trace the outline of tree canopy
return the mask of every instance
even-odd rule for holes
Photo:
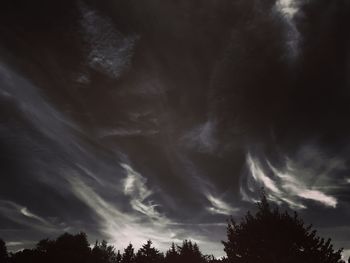
[[[296,212],[292,215],[286,211],[282,212],[277,208],[272,208],[264,195],[262,199],[258,204],[258,210],[254,216],[249,211],[240,223],[235,222],[232,218],[229,221],[227,229],[227,241],[223,241],[225,251],[229,262],[236,263],[263,263],[267,262],[272,263],[282,262],[287,263],[308,263],[312,262],[323,263],[338,263],[342,262],[341,257],[342,250],[334,250],[330,239],[326,240],[317,236],[316,230],[312,230],[312,225],[305,225],[303,221]]]

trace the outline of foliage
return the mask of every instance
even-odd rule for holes
[[[195,242],[194,245],[191,241],[185,240],[184,239],[182,246],[180,247],[178,247],[179,252],[179,256],[180,262],[189,261],[187,262],[200,263],[205,262],[205,258],[204,257],[200,251],[198,246]]]
[[[171,248],[166,252],[165,259],[167,263],[175,263],[179,262],[179,256],[180,256],[178,252],[177,248],[174,243],[172,243]]]
[[[104,240],[100,243],[99,243],[96,241],[95,245],[91,252],[91,257],[93,262],[103,263],[119,263],[120,261],[118,262],[118,254],[115,253],[115,249],[113,246],[106,244],[108,243]],[[119,252],[119,256],[120,258],[120,254]]]
[[[258,204],[258,210],[254,217],[249,211],[241,223],[236,223],[231,217],[227,229],[227,241],[223,241],[225,251],[229,262],[235,263],[268,262],[272,263],[276,262],[295,263],[293,262],[306,263],[314,262],[321,263],[341,263],[341,250],[335,251],[334,250],[330,239],[326,240],[317,236],[315,230],[312,230],[312,226],[306,226],[295,212],[293,216],[286,212],[280,212],[278,208],[272,209],[265,196],[262,199]]]
[[[15,254],[11,258],[11,262],[18,263],[22,263],[34,262],[39,263],[43,262],[58,263],[64,262],[85,263],[91,261],[91,252],[87,238],[86,233],[80,233],[76,235],[65,233],[59,237],[55,240],[46,239],[39,241],[35,249],[30,250],[26,249]]]
[[[133,263],[135,262],[135,258],[134,249],[132,245],[133,244],[129,244],[125,249],[123,254],[122,256],[121,263]]]
[[[136,263],[162,263],[164,260],[164,258],[163,254],[159,252],[160,251],[153,247],[151,247],[152,243],[151,240],[148,240],[147,243],[142,246],[137,253],[136,258]]]

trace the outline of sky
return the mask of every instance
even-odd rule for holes
[[[224,255],[221,240],[225,240],[226,222],[230,215],[238,220],[249,210],[253,211],[263,188],[269,200],[285,209],[297,211],[307,223],[312,223],[322,237],[331,237],[337,249],[343,247],[345,257],[350,256],[350,158],[349,116],[350,112],[350,59],[349,32],[350,4],[345,0],[281,0],[193,1],[149,0],[145,1],[97,0],[24,1],[14,0],[4,4],[0,12],[0,234],[12,251],[33,246],[39,239],[56,237],[66,231],[73,233],[85,231],[91,241],[105,239],[121,250],[131,241],[137,248],[150,238],[159,249],[166,250],[172,241],[179,244],[186,238],[198,243],[203,252],[220,256]]]

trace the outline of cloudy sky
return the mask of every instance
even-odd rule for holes
[[[24,1],[14,0],[2,5],[0,18],[0,235],[13,250],[31,246],[39,239],[56,236],[64,232],[86,231],[92,241],[105,238],[121,250],[131,241],[136,247],[151,238],[157,247],[166,250],[171,242],[179,243],[184,239],[191,239],[197,242],[204,252],[220,256],[224,254],[220,240],[225,239],[225,222],[230,214],[238,219],[253,208],[263,186],[269,199],[287,209],[297,210],[307,222],[313,223],[323,237],[331,237],[337,248],[345,247],[345,254],[350,255],[350,135],[350,63],[349,28],[350,6],[346,0],[312,0],[306,1],[278,0],[178,0],[136,0]]]

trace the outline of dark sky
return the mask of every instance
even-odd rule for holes
[[[263,186],[269,199],[287,209],[297,210],[307,222],[313,223],[321,235],[332,238],[336,247],[344,247],[346,256],[350,254],[350,135],[350,50],[349,35],[350,3],[345,0],[234,0],[146,0],[26,1],[15,0],[2,4],[0,14],[0,233],[12,250],[31,246],[39,239],[56,236],[65,231],[74,232],[85,231],[91,240],[105,238],[121,249],[131,242],[137,247],[150,238],[160,249],[166,249],[172,241],[179,243],[185,238],[197,241],[204,252],[224,255],[220,240],[225,239],[225,222],[230,214],[238,219],[249,209],[253,209]]]

